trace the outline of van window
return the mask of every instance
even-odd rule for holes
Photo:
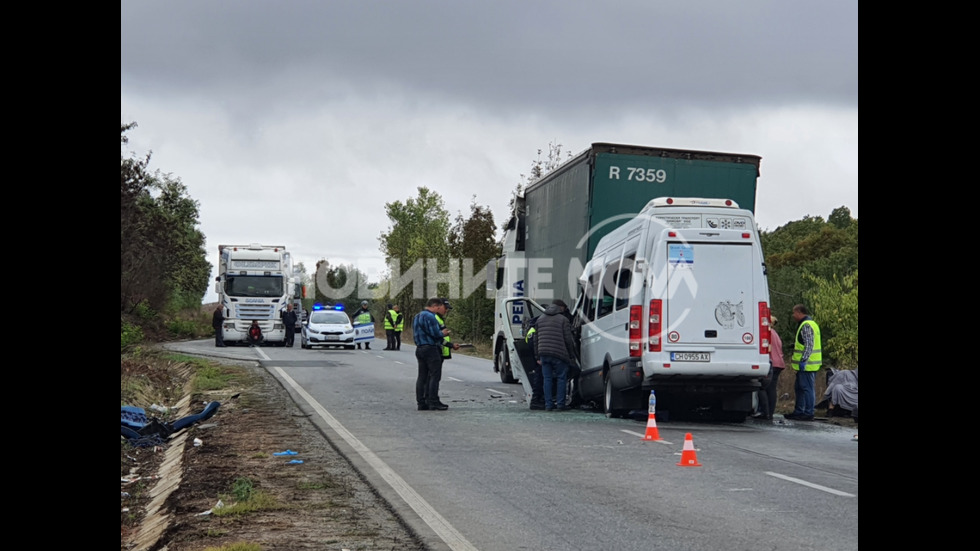
[[[595,271],[590,274],[587,287],[585,290],[586,296],[584,300],[584,307],[586,310],[586,317],[590,322],[595,320],[597,304],[597,292],[600,274],[600,271]]]
[[[624,258],[616,279],[615,309],[620,310],[629,305],[630,300],[629,296],[636,254],[635,252]]]
[[[599,305],[598,317],[602,317],[612,312],[615,298],[614,295],[617,285],[616,281],[619,274],[619,260],[618,256],[615,260],[606,265],[602,279],[601,292],[601,301]]]

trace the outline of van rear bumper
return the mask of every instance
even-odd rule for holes
[[[764,375],[754,376],[685,375],[652,375],[643,379],[642,388],[646,390],[653,389],[673,392],[705,394],[739,392],[752,392],[758,390],[762,387],[762,382]]]
[[[610,366],[609,375],[613,388],[619,391],[660,389],[690,393],[707,393],[752,392],[760,389],[765,373],[726,375],[716,373],[710,374],[661,374],[645,375],[641,361],[632,359],[627,362]]]

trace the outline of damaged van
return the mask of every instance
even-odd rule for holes
[[[769,292],[761,243],[753,214],[729,199],[659,197],[650,201],[634,218],[602,237],[579,277],[575,327],[580,344],[581,372],[572,390],[583,401],[600,404],[608,417],[623,417],[633,410],[646,410],[651,389],[656,395],[657,411],[677,417],[707,414],[716,419],[740,422],[753,410],[753,394],[769,374]]]

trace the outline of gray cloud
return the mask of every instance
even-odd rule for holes
[[[559,111],[566,105],[599,112],[611,102],[636,106],[696,105],[735,106],[805,102],[855,106],[857,99],[857,4],[851,1],[808,3],[778,1],[755,2],[610,2],[601,6],[579,2],[457,2],[435,0],[403,2],[128,2],[122,9],[122,74],[143,90],[214,89],[229,93],[270,87],[290,100],[338,98],[344,94],[383,95],[395,89],[407,94],[466,99],[486,108],[545,109]]]

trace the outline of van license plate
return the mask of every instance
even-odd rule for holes
[[[325,338],[325,340],[330,341],[335,341],[339,340],[339,336],[337,335],[326,335]]]
[[[671,361],[681,361],[702,362],[706,362],[710,361],[708,352],[671,352]]]

